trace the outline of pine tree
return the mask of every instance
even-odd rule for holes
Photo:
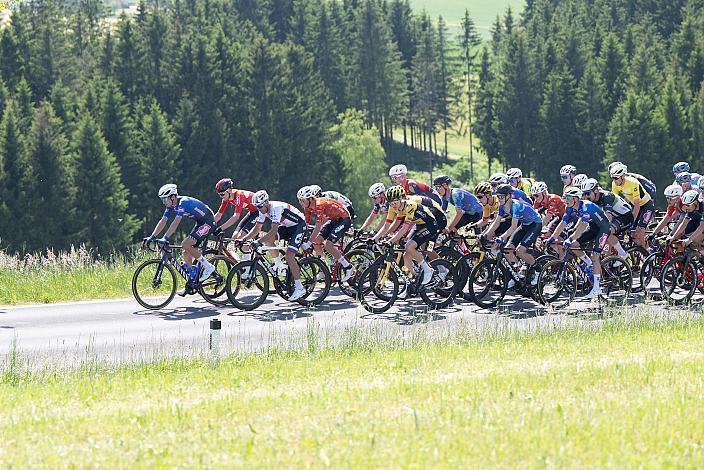
[[[21,64],[20,52],[16,37],[12,28],[4,28],[0,30],[0,79],[3,79],[11,89],[14,89],[18,83],[23,71]]]
[[[0,119],[2,119],[3,113],[7,102],[10,98],[10,93],[3,80],[0,77]]]
[[[75,227],[82,222],[76,219],[74,207],[77,190],[73,183],[70,158],[68,150],[68,142],[62,131],[62,123],[55,115],[51,104],[45,103],[36,111],[28,140],[27,159],[32,170],[32,177],[28,187],[31,194],[30,202],[32,207],[27,209],[27,214],[35,227],[41,227],[41,230],[29,230],[26,235],[29,250],[39,250],[46,246],[56,249],[67,249],[74,242]]]
[[[461,33],[459,37],[463,75],[463,85],[467,99],[467,108],[466,115],[469,140],[470,172],[470,177],[474,179],[474,145],[473,140],[474,126],[472,113],[474,94],[473,88],[474,70],[477,54],[477,48],[481,43],[481,38],[471,17],[466,9],[461,25]]]
[[[491,173],[492,163],[495,158],[499,156],[499,147],[498,136],[496,132],[495,104],[494,77],[490,61],[490,56],[488,48],[484,46],[481,54],[479,73],[479,85],[475,102],[476,123],[474,127],[474,130],[487,156],[489,173]]]
[[[437,81],[438,105],[437,114],[443,129],[444,143],[444,150],[443,155],[447,161],[448,155],[448,136],[451,117],[450,107],[453,65],[447,40],[447,27],[442,15],[438,18],[437,41],[437,53],[438,75]],[[470,138],[470,159],[472,160],[472,143]],[[470,123],[471,119],[472,108],[470,103],[469,107]]]
[[[90,247],[105,253],[115,249],[122,250],[129,243],[136,231],[136,223],[134,217],[128,214],[128,194],[120,179],[119,167],[114,157],[108,150],[98,124],[92,116],[85,114],[80,118],[73,139],[75,170],[75,186],[81,190],[80,197],[76,198],[75,210],[80,218],[79,232],[76,239],[84,242]]]
[[[133,26],[132,20],[126,17],[123,12],[119,20],[117,30],[117,35],[119,39],[117,43],[114,68],[115,72],[115,76],[120,84],[122,92],[127,98],[131,102],[135,101],[141,92],[141,83],[140,74],[142,69],[141,62],[144,58],[138,48],[137,34]]]
[[[607,115],[611,116],[615,110],[623,95],[624,89],[625,55],[618,40],[614,34],[609,34],[605,39],[599,63],[601,74],[601,79],[604,84],[607,107]]]
[[[501,22],[500,17],[497,15],[491,29],[491,42],[492,52],[495,58],[499,56],[499,55],[504,35],[503,28]]]
[[[670,78],[666,83],[661,95],[655,114],[655,118],[660,120],[659,125],[665,129],[665,145],[662,151],[663,156],[673,161],[688,160],[691,154],[689,146],[690,140],[690,135],[687,128],[688,127],[686,111],[681,98],[682,94],[677,85],[674,79]]]
[[[433,150],[432,141],[438,118],[438,106],[437,85],[439,69],[436,59],[437,55],[437,46],[435,42],[435,34],[429,19],[426,14],[421,19],[420,33],[417,52],[413,60],[412,72],[413,76],[413,89],[411,90],[420,128],[422,132],[423,149],[427,150],[429,159],[429,171],[432,175],[433,161]]]
[[[329,91],[337,112],[341,112],[345,106],[344,65],[343,50],[338,31],[334,23],[329,20],[327,3],[323,3],[320,7],[313,34],[312,47],[316,67]]]
[[[578,121],[578,127],[580,132],[583,152],[580,158],[580,170],[595,176],[601,169],[604,156],[604,144],[608,127],[609,116],[607,106],[606,91],[597,66],[591,62],[587,66],[577,91]]]
[[[693,161],[696,167],[700,168],[704,163],[704,83],[694,99],[689,111],[689,119],[691,132],[692,134],[691,145]]]

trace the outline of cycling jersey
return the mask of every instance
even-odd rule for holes
[[[530,178],[521,178],[521,182],[518,188],[519,189],[523,191],[524,193],[529,194],[534,183],[534,180]]]
[[[628,203],[623,199],[617,195],[611,192],[603,190],[599,190],[600,197],[595,203],[606,211],[616,216],[621,216],[632,213],[633,209],[632,205]]]
[[[428,224],[435,224],[435,219],[430,208],[423,205],[422,202],[408,198],[404,203],[403,207],[399,212],[390,206],[387,216],[387,222],[391,222],[395,219],[419,225]]]
[[[450,203],[458,209],[468,214],[476,214],[482,212],[482,206],[478,199],[471,193],[463,189],[453,188],[448,196],[442,198],[442,210],[446,211]]]
[[[525,202],[530,205],[532,205],[532,201],[527,194],[523,191],[519,189],[515,188],[513,188],[513,190],[512,199],[516,199],[521,200]]]
[[[434,200],[439,204],[441,204],[441,199],[438,193],[433,189],[424,183],[420,182],[411,179],[407,179],[403,185],[407,195],[419,195],[429,197]]]
[[[336,221],[346,218],[350,218],[349,212],[341,202],[327,197],[319,197],[321,198],[316,198],[309,208],[305,209],[305,222],[309,224],[313,214],[315,216],[317,221],[329,220]]]
[[[666,215],[673,219],[678,219],[683,212],[683,207],[681,198],[678,198],[676,204],[668,204],[667,211]]]
[[[624,198],[633,205],[636,199],[640,199],[639,208],[651,201],[651,196],[644,188],[642,184],[633,176],[626,175],[622,185],[617,185],[615,181],[612,180],[612,192],[613,192]]]
[[[378,214],[383,212],[385,215],[388,211],[388,202],[385,200],[380,203],[375,202],[373,207],[372,214],[374,215],[378,215]]]
[[[199,200],[188,196],[179,196],[177,199],[177,203],[175,206],[167,207],[163,214],[163,217],[168,217],[175,212],[177,217],[187,217],[200,222],[207,222],[211,223],[214,219],[214,215],[211,209],[206,204]]]
[[[495,195],[491,195],[491,202],[483,207],[482,215],[483,219],[489,219],[490,215],[494,213],[498,210],[499,204],[498,199]]]
[[[542,223],[540,216],[534,208],[530,205],[521,200],[515,199],[511,199],[511,203],[508,214],[505,208],[505,205],[500,205],[498,211],[499,217],[511,216],[511,218],[519,220],[522,224],[527,225],[535,223]]]
[[[253,213],[258,212],[257,207],[252,204],[252,198],[255,193],[245,190],[236,190],[229,198],[223,199],[217,213],[222,215],[228,205],[234,206],[234,212],[239,213],[246,209],[247,209],[249,213]]]
[[[290,227],[305,223],[305,217],[301,212],[290,204],[278,201],[270,201],[268,213],[260,212],[259,216],[256,221],[258,223],[264,223],[268,217],[272,223],[279,224],[284,227]]]
[[[553,216],[562,217],[565,211],[565,206],[564,202],[560,196],[553,194],[548,194],[545,199],[542,203],[533,203],[534,209],[539,209],[544,208],[548,214]]]
[[[339,192],[333,191],[326,191],[322,193],[322,197],[323,197],[335,200],[343,204],[347,208],[352,206],[351,200]]]
[[[600,226],[608,226],[609,222],[601,208],[597,205],[589,201],[581,200],[577,208],[566,206],[564,215],[562,219],[563,222],[568,223],[572,218],[580,220],[591,225]]]

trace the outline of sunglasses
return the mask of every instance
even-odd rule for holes
[[[168,199],[169,201],[169,197],[162,197],[161,199],[162,203],[165,203]]]
[[[518,178],[514,178],[516,177],[512,178],[509,178],[509,182],[513,183],[518,181]]]
[[[226,190],[225,192],[221,192],[217,194],[221,197],[221,198],[226,196],[227,194]]]
[[[561,179],[564,180],[566,180],[570,178],[570,175],[561,175]]]
[[[611,180],[616,181],[621,179],[622,177],[623,176],[618,176],[616,177],[611,177]]]
[[[568,195],[564,196],[564,197],[566,201],[571,201],[573,199],[577,199],[576,197],[569,195]]]
[[[509,198],[509,196],[504,194],[498,194],[497,197],[497,199],[501,200],[505,200],[505,199]]]

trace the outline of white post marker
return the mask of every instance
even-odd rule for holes
[[[210,325],[209,348],[212,357],[216,364],[219,360],[220,354],[220,343],[221,323],[219,319],[210,319]]]

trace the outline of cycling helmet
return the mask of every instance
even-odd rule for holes
[[[677,175],[675,179],[676,183],[690,183],[692,179],[692,177],[691,173],[685,171],[678,174]]]
[[[573,177],[572,181],[572,185],[578,187],[580,187],[582,183],[588,179],[588,176],[585,174],[578,174]]]
[[[451,184],[452,182],[451,178],[447,175],[440,175],[433,180],[433,184],[434,186],[438,186],[444,184]]]
[[[690,190],[683,193],[682,198],[682,203],[685,205],[689,205],[693,203],[697,200],[699,196],[699,192],[696,190]]]
[[[620,165],[615,165],[611,167],[610,171],[610,175],[612,178],[615,177],[619,177],[623,176],[627,173],[627,169],[626,165],[622,164],[618,164]]]
[[[538,181],[533,184],[531,188],[531,195],[535,195],[543,193],[548,191],[548,188],[546,183],[541,181]]]
[[[608,166],[608,172],[610,173],[612,168],[618,165],[623,165],[623,163],[619,161],[617,161],[610,163]]]
[[[506,174],[502,173],[496,173],[490,176],[489,182],[493,184],[507,184],[508,182],[508,178]]]
[[[576,173],[576,169],[577,168],[572,165],[564,165],[560,170],[560,174],[563,175],[575,174]]]
[[[589,178],[582,182],[580,187],[582,191],[590,191],[598,188],[599,184],[597,180],[593,178]]]
[[[402,199],[406,194],[405,189],[401,186],[396,185],[389,188],[386,192],[386,196],[387,200],[391,202]]]
[[[502,195],[509,195],[513,194],[514,188],[511,186],[507,184],[503,184],[499,186],[498,186],[495,191],[497,195],[501,194]]]
[[[172,196],[177,194],[178,193],[176,184],[165,184],[159,189],[158,193],[158,197],[160,198],[164,198]]]
[[[386,189],[385,185],[382,183],[376,183],[369,187],[368,193],[369,197],[375,197],[385,193]]]
[[[574,197],[580,199],[581,199],[582,195],[583,195],[582,190],[576,187],[571,186],[564,190],[563,196],[567,196]]]
[[[507,177],[510,178],[522,178],[522,171],[518,168],[510,168],[506,173]]]
[[[311,186],[305,186],[301,188],[300,188],[297,194],[297,198],[300,200],[307,199],[314,197],[315,195]]]
[[[475,191],[474,189],[475,194],[481,194],[490,193],[492,192],[492,188],[490,184],[486,182],[482,182],[484,183],[480,183],[475,187]]]
[[[683,172],[690,172],[690,165],[686,162],[681,161],[683,162],[679,162],[674,165],[672,170],[675,175],[676,175]]]
[[[407,168],[406,166],[402,164],[397,164],[399,165],[394,165],[389,171],[389,175],[390,177],[402,175],[406,175],[407,173]]]
[[[683,192],[682,188],[678,184],[674,184],[666,187],[664,191],[664,195],[668,198],[670,198],[678,196],[682,196]]]
[[[313,184],[315,185],[310,185],[310,189],[313,191],[313,195],[317,197],[318,196],[322,195],[322,188],[318,185]]]
[[[229,178],[223,178],[218,181],[215,186],[215,192],[219,194],[223,193],[227,190],[235,188],[234,187],[234,182]]]
[[[257,207],[260,208],[264,206],[269,200],[269,196],[266,190],[259,190],[253,195],[252,200],[252,204]]]

